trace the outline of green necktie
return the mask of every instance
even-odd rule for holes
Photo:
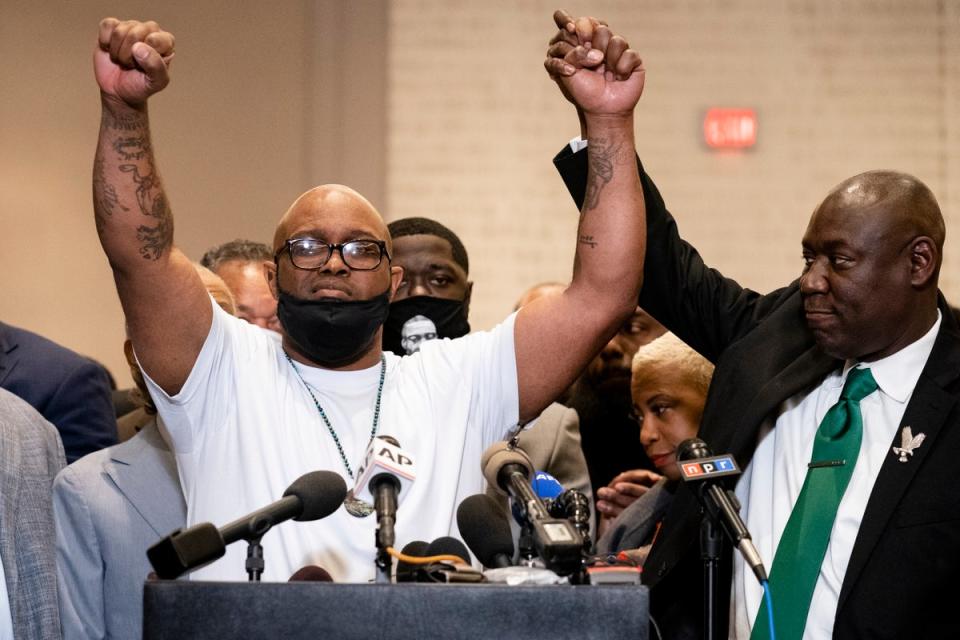
[[[853,472],[860,449],[863,428],[860,401],[879,387],[869,369],[853,368],[849,372],[838,402],[828,410],[816,433],[811,459],[803,486],[778,545],[770,573],[769,586],[773,602],[775,627],[777,640],[800,639],[803,634],[811,599],[821,568],[838,508]],[[770,639],[767,607],[764,599],[753,625],[751,640],[766,640]]]

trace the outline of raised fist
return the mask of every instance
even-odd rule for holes
[[[622,37],[615,35],[605,23],[594,18],[586,17],[575,19],[563,10],[554,12],[554,20],[559,30],[550,41],[544,66],[550,75],[559,85],[564,95],[586,114],[621,114],[631,112],[642,93],[646,73],[639,55]]]
[[[120,21],[114,18],[105,18],[99,24],[98,45],[94,52],[94,64],[95,76],[103,94],[118,99],[131,106],[142,106],[151,95],[163,89],[169,82],[169,66],[174,54],[174,38],[171,33],[161,30],[157,22]]]

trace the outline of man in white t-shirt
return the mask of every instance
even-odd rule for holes
[[[153,23],[102,21],[94,61],[103,114],[93,176],[97,230],[111,265],[136,352],[176,454],[190,524],[205,520],[221,524],[279,498],[290,482],[311,469],[331,469],[344,475],[349,486],[373,433],[393,435],[416,464],[417,480],[400,495],[396,546],[456,532],[454,512],[461,499],[483,489],[478,459],[485,448],[536,415],[566,388],[634,308],[641,282],[644,250],[644,204],[633,156],[632,111],[642,91],[644,74],[635,51],[623,53],[636,62],[623,70],[575,72],[561,80],[562,90],[580,105],[591,127],[589,196],[582,210],[572,283],[564,294],[529,305],[492,330],[456,340],[424,344],[419,354],[402,359],[381,350],[381,333],[390,300],[402,280],[402,268],[391,265],[391,240],[382,219],[367,199],[339,184],[317,187],[300,196],[280,220],[274,237],[275,260],[265,265],[284,331],[283,339],[227,315],[213,305],[186,257],[173,244],[173,221],[150,145],[146,99],[167,85],[174,37]],[[374,577],[374,518],[351,515],[358,505],[350,503],[319,523],[284,523],[265,536],[266,580],[285,580],[302,565],[325,567],[337,581],[365,581]],[[199,579],[244,579],[243,547],[235,545],[224,558],[194,574]],[[570,54],[585,59],[598,54],[582,47]]]

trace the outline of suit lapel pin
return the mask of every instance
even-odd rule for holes
[[[899,456],[899,460],[902,464],[908,461],[908,456],[912,456],[914,452],[922,443],[926,437],[924,433],[920,433],[914,436],[910,425],[903,428],[901,436],[901,446],[892,448],[893,453]]]

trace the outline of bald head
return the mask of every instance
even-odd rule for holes
[[[353,189],[340,184],[329,184],[316,187],[306,192],[296,199],[278,223],[273,240],[273,251],[278,251],[286,240],[299,233],[322,230],[332,223],[339,227],[365,235],[373,235],[375,239],[387,241],[388,250],[392,251],[391,239],[384,220],[369,201]],[[335,240],[320,237],[329,243]]]
[[[904,238],[926,236],[932,239],[937,249],[941,254],[945,236],[945,224],[935,196],[927,186],[915,177],[905,173],[878,170],[863,173],[846,180],[832,190],[814,214],[824,209],[841,210],[860,216],[881,219],[873,221],[882,223],[888,231]]]

